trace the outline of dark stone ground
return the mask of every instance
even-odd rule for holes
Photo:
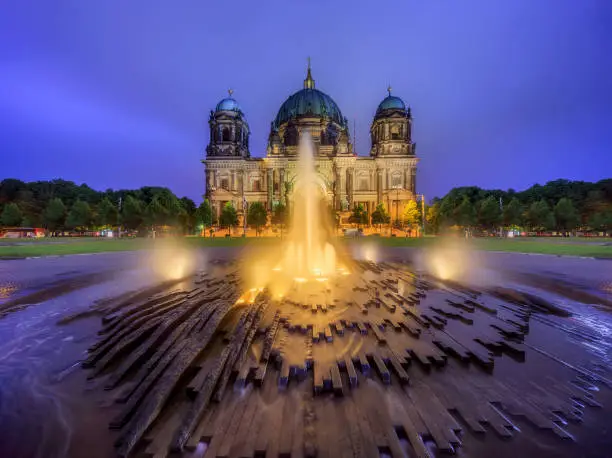
[[[412,276],[414,265],[361,263],[330,292],[309,288],[306,295],[297,291],[292,302],[271,300],[253,319],[255,335],[223,391],[216,385],[212,393],[220,402],[210,402],[193,429],[185,456],[252,456],[258,449],[270,456],[303,456],[315,451],[318,456],[443,456],[451,452],[465,457],[605,457],[610,456],[612,332],[611,301],[612,262],[558,257],[484,253],[471,256],[466,281],[459,284]],[[100,337],[101,317],[110,315],[104,302],[97,313],[57,325],[59,319],[88,309],[95,301],[151,286],[157,283],[148,266],[143,268],[139,252],[0,262],[0,446],[0,457],[113,457],[116,438],[130,438],[130,431],[142,421],[164,383],[168,384],[168,398],[132,450],[137,457],[148,449],[151,456],[164,456],[185,418],[203,396],[204,376],[217,366],[228,336],[237,330],[245,309],[231,310],[216,324],[214,336],[174,380],[167,372],[178,366],[175,360],[139,403],[120,431],[109,431],[108,425],[125,411],[126,405],[115,402],[138,377],[140,360],[111,391],[103,388],[149,340],[137,339],[124,353],[111,354],[122,342],[119,338],[102,346],[92,368],[81,370],[81,363],[92,356],[87,349],[118,331],[111,329]],[[214,278],[225,278],[233,266],[219,265],[209,270],[208,281],[177,283],[155,293],[163,300],[179,291],[179,300],[163,307],[166,318],[193,297],[213,297],[218,288],[230,293],[232,285],[215,286]],[[419,266],[419,255],[412,250],[395,248],[379,251],[379,261],[412,260]],[[138,326],[126,327],[126,339],[151,323],[151,333],[159,326],[145,315]],[[210,249],[207,259],[236,257],[237,249]],[[114,312],[125,320],[134,304],[148,303],[142,298],[126,302]],[[260,361],[275,322],[277,326],[267,365]],[[217,313],[224,303],[218,300],[213,311]],[[151,346],[145,361],[159,348]],[[194,331],[184,339],[201,338]]]

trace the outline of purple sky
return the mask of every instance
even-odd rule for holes
[[[418,173],[418,190],[429,197],[444,195],[451,187],[468,185],[521,189],[556,178],[593,180],[612,176],[612,0],[415,1],[269,1],[161,1],[6,0],[0,8],[0,176],[31,180],[65,178],[100,189],[160,185],[200,202],[204,187],[202,159],[208,138],[207,115],[231,86],[252,127],[251,151],[254,156],[264,156],[269,127],[283,101],[302,86],[307,58],[310,54],[317,87],[332,96],[352,125],[356,121],[357,153],[368,155],[370,121],[389,84],[412,107],[414,119],[413,135],[421,161]]]

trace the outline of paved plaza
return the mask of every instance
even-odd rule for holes
[[[2,351],[0,423],[4,432],[0,445],[3,456],[163,456],[181,451],[177,456],[384,456],[433,457],[451,454],[468,457],[553,456],[608,456],[610,441],[604,428],[612,421],[609,406],[612,399],[612,326],[609,282],[612,262],[588,259],[475,252],[467,258],[462,281],[439,278],[423,270],[422,253],[413,249],[380,249],[373,258],[356,249],[335,277],[322,281],[295,282],[282,298],[265,289],[246,290],[241,273],[242,251],[222,248],[202,251],[195,274],[182,281],[158,281],[150,266],[143,266],[144,253],[118,253],[0,262],[2,296],[0,328]],[[43,411],[48,420],[41,426],[37,420]],[[39,441],[23,441],[29,435],[36,435]]]

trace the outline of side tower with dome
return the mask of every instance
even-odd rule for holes
[[[210,138],[204,161],[206,174],[206,197],[210,200],[217,218],[226,202],[231,200],[241,216],[246,213],[249,203],[260,201],[271,211],[279,202],[290,206],[297,162],[297,154],[300,137],[306,132],[310,133],[315,149],[315,164],[322,190],[332,208],[342,216],[341,222],[346,222],[354,205],[362,204],[370,216],[378,203],[383,203],[393,220],[402,219],[403,209],[408,201],[416,199],[416,168],[418,161],[411,135],[412,118],[410,108],[398,97],[391,94],[391,88],[376,110],[370,131],[372,144],[369,155],[358,155],[351,144],[348,122],[334,100],[327,94],[316,88],[309,63],[303,87],[285,100],[271,124],[265,157],[252,157],[249,148],[249,128],[244,114],[231,94],[219,102],[209,118]]]

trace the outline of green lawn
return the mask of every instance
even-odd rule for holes
[[[42,256],[142,250],[151,247],[153,241],[149,239],[107,239],[85,238],[57,238],[59,239],[27,240],[0,240],[0,258],[17,258]],[[459,244],[466,243],[477,250],[531,253],[612,258],[612,245],[606,246],[606,240],[578,239],[537,239],[533,238],[517,239],[472,239],[468,241],[459,238],[455,240]],[[281,241],[277,238],[205,238],[190,237],[183,239],[191,247],[237,247],[254,244],[259,245],[274,245]],[[382,246],[399,247],[425,247],[434,245],[443,239],[433,237],[413,238],[364,237],[356,239],[340,239],[347,244],[375,243]]]

